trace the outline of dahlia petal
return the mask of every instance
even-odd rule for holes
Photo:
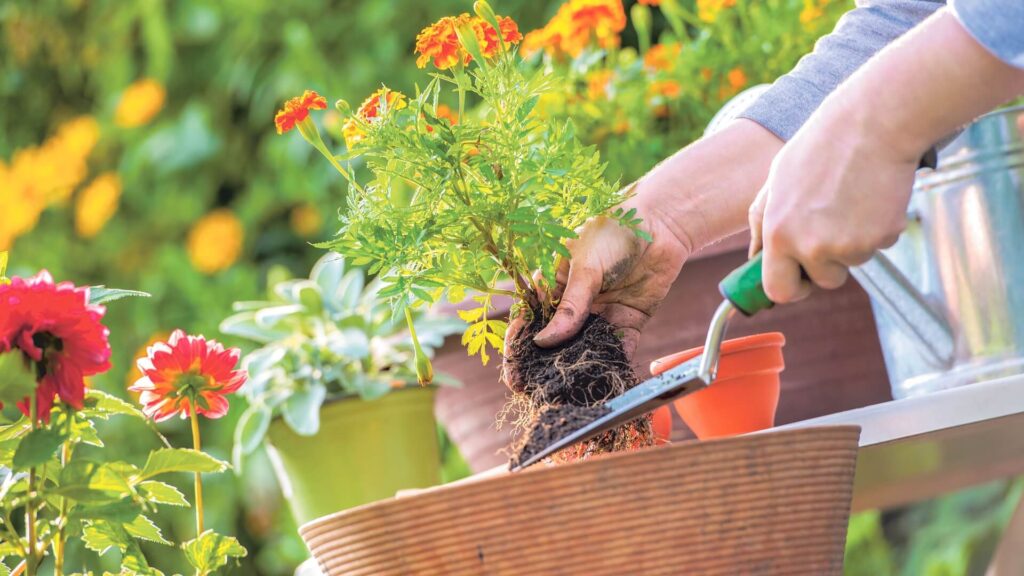
[[[229,407],[229,402],[224,396],[213,392],[205,392],[200,394],[206,405],[204,408],[201,403],[197,403],[197,410],[198,414],[214,419],[220,418],[227,414]]]

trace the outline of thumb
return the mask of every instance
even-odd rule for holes
[[[750,241],[748,258],[752,258],[763,248],[763,223],[765,208],[768,196],[768,188],[766,184],[761,189],[748,210],[748,222],[750,233]]]
[[[598,269],[585,265],[574,265],[570,262],[569,272],[564,291],[554,315],[549,323],[534,338],[534,342],[540,347],[552,347],[562,343],[578,333],[589,315],[591,304],[601,288],[602,275]]]

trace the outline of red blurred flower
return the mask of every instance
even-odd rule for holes
[[[109,330],[99,321],[106,312],[103,306],[89,304],[89,287],[78,288],[68,281],[55,284],[49,273],[45,270],[28,279],[13,277],[10,284],[0,286],[0,354],[18,349],[34,364],[38,380],[36,391],[36,417],[48,423],[55,396],[78,410],[83,407],[85,384],[83,378],[109,370],[111,352],[108,340]],[[25,415],[29,415],[30,401],[27,397],[17,405]]]
[[[138,359],[137,364],[142,375],[129,390],[139,392],[144,413],[159,423],[179,413],[182,419],[190,417],[193,404],[198,414],[211,418],[220,418],[227,413],[229,405],[226,395],[237,391],[247,379],[245,370],[235,370],[240,354],[239,348],[226,349],[219,343],[201,336],[186,335],[182,330],[175,330],[166,343],[158,342],[148,348],[146,356]]]
[[[322,110],[327,108],[327,102],[325,97],[320,96],[317,92],[310,90],[306,90],[302,96],[291,98],[284,105],[282,109],[277,112],[274,119],[278,134],[282,134],[294,128],[296,124],[304,120],[308,117],[310,110]]]

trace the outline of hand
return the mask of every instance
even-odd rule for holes
[[[553,296],[561,298],[557,310],[549,325],[534,338],[539,346],[554,347],[575,335],[591,312],[601,314],[622,330],[625,352],[631,357],[637,346],[641,330],[664,298],[687,258],[696,250],[742,229],[750,201],[765,179],[771,161],[783,142],[761,126],[749,120],[737,120],[713,135],[702,139],[672,156],[637,182],[634,196],[623,205],[625,209],[635,208],[642,221],[641,228],[653,238],[652,244],[646,242],[608,218],[595,218],[580,229],[578,238],[568,242],[571,259],[560,262]],[[523,325],[522,319],[512,319],[507,334],[506,341],[514,339]],[[741,161],[744,169],[736,169]]]
[[[845,284],[849,267],[868,261],[875,250],[893,245],[905,227],[907,207],[918,163],[912,155],[901,154],[886,141],[874,139],[843,122],[843,115],[837,107],[814,116],[782,150],[773,162],[767,182],[750,207],[751,257],[764,247],[763,276],[765,292],[773,302],[784,303],[799,300],[809,295],[811,284],[801,278],[801,267],[813,283],[825,289],[835,289]]]

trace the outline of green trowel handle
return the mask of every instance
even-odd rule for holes
[[[752,316],[761,311],[769,309],[775,304],[767,296],[763,288],[762,273],[762,253],[758,253],[756,256],[731,272],[719,284],[719,289],[722,295],[733,304],[733,306],[746,316]],[[801,266],[801,278],[805,280],[810,279]]]
[[[719,284],[719,289],[722,295],[728,300],[742,313],[747,316],[752,316],[758,312],[769,309],[775,304],[765,294],[762,279],[762,253],[758,253],[755,257],[749,260],[728,274]]]

